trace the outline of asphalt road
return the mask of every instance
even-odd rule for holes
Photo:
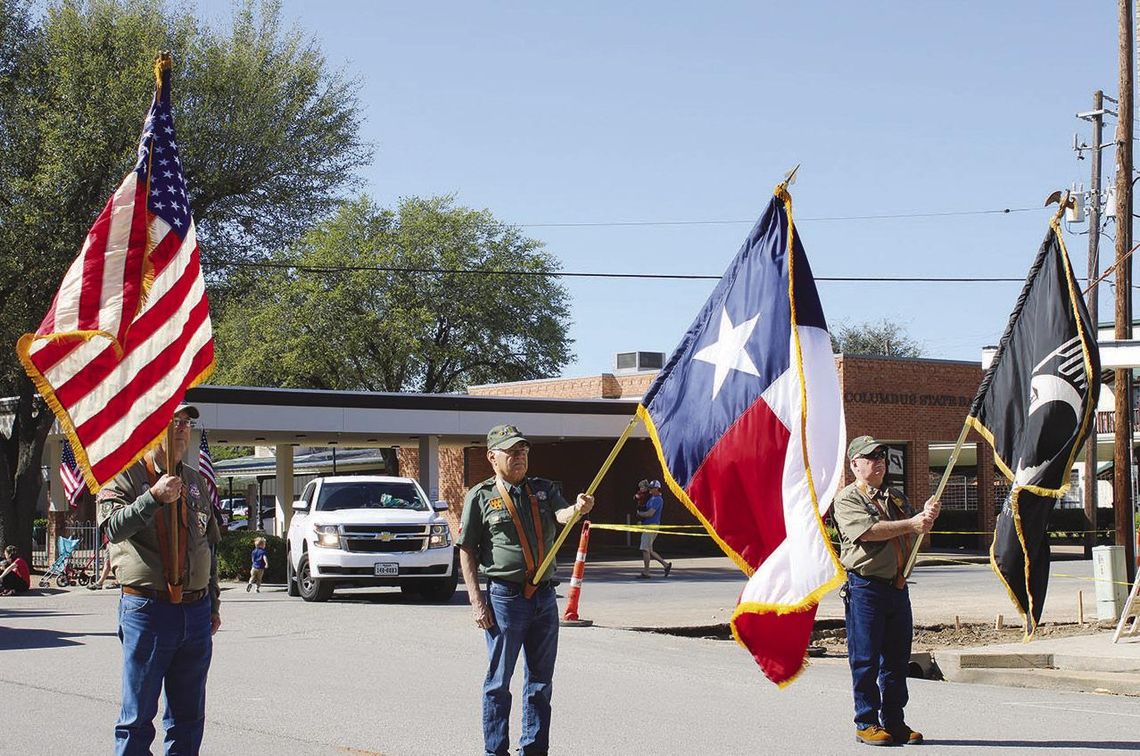
[[[225,591],[224,625],[217,637],[208,693],[207,754],[471,754],[480,752],[479,690],[485,664],[483,638],[473,625],[462,589],[448,606],[409,603],[396,591],[354,591],[327,604],[307,604],[274,587],[249,595],[238,587]],[[849,677],[844,659],[817,659],[796,682],[782,691],[764,679],[749,656],[733,642],[596,627],[563,629],[555,688],[554,754],[656,754],[861,753],[866,748],[853,742]],[[108,754],[119,698],[120,649],[115,633],[116,593],[75,590],[0,600],[0,752],[28,754]],[[922,753],[958,754],[999,749],[1013,753],[1108,753],[1140,750],[1140,711],[1130,698],[913,680],[907,721],[928,736]],[[637,565],[596,565],[583,600],[583,616],[642,618],[659,624],[683,605],[695,616],[712,616],[734,600],[740,579],[731,569],[695,562],[677,565],[669,582],[633,579]],[[933,593],[941,580],[963,586],[984,568],[953,567],[950,574],[919,574],[919,587]],[[511,731],[518,735],[518,710]]]

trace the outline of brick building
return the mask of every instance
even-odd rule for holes
[[[917,504],[928,498],[946,466],[982,377],[981,363],[926,359],[910,359],[855,355],[835,355],[849,438],[867,433],[890,444],[890,481]],[[981,546],[989,542],[984,532],[993,531],[996,498],[1002,494],[1002,480],[995,481],[991,449],[971,430],[943,497],[944,510],[957,512],[946,520],[963,533],[957,542]],[[468,393],[480,396],[637,400],[643,395],[657,373],[643,372],[472,386]],[[660,477],[660,466],[649,440],[641,439],[629,441],[597,493],[598,505],[591,518],[599,522],[624,522],[632,512],[632,494],[639,478]],[[569,444],[535,444],[531,456],[531,473],[562,480],[567,493],[584,489],[609,451],[610,442],[586,441]],[[491,475],[483,447],[474,446],[463,449],[462,485],[448,484],[447,491],[458,491]],[[666,491],[666,524],[695,524],[695,519]],[[718,551],[707,539],[668,539],[665,549]],[[591,541],[613,546],[626,543],[625,534],[601,531]],[[853,480],[848,470],[845,482]]]

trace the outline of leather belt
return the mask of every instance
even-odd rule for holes
[[[857,576],[866,581],[877,583],[891,587],[897,590],[902,590],[896,585],[894,580],[875,576],[869,576],[853,571],[849,570],[849,573]]]
[[[172,603],[168,592],[126,585],[121,586],[123,594],[131,595],[165,603]],[[180,603],[187,604],[198,601],[207,595],[208,590],[207,588],[191,591],[183,591]]]
[[[500,579],[491,577],[488,582],[501,584],[501,585],[513,587],[521,590],[524,584],[525,583]],[[554,579],[549,579],[547,580],[541,581],[535,585],[535,589],[542,589],[551,588],[557,585],[558,581]]]

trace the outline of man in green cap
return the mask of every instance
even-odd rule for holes
[[[587,514],[594,505],[593,497],[579,493],[575,504],[568,505],[557,486],[547,479],[527,477],[529,442],[514,425],[497,425],[487,433],[487,457],[496,475],[470,489],[465,498],[458,541],[463,577],[477,626],[485,631],[489,664],[483,687],[483,728],[485,753],[506,756],[509,752],[510,682],[520,650],[525,653],[524,706],[520,753],[530,756],[548,753],[552,682],[558,643],[559,619],[553,578],[556,567],[554,562],[536,582],[535,575],[557,537],[558,523],[566,523],[576,514]],[[478,574],[480,564],[488,580],[487,598],[481,590]]]
[[[840,559],[849,576],[843,591],[849,662],[852,673],[857,741],[868,745],[885,746],[922,743],[923,736],[904,722],[904,709],[908,699],[906,680],[913,636],[913,619],[904,570],[915,541],[931,530],[940,510],[940,502],[931,497],[920,512],[914,514],[904,495],[883,485],[887,470],[887,446],[868,435],[852,439],[847,452],[855,482],[841,490],[833,502],[833,514],[841,542]]]

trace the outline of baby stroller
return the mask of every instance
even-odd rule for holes
[[[66,538],[61,536],[57,540],[57,557],[48,570],[40,579],[39,584],[41,588],[48,586],[50,579],[54,577],[58,586],[62,588],[69,585],[73,577],[77,577],[80,584],[84,584],[90,580],[85,571],[78,571],[69,564],[70,557],[80,543],[79,539]]]

